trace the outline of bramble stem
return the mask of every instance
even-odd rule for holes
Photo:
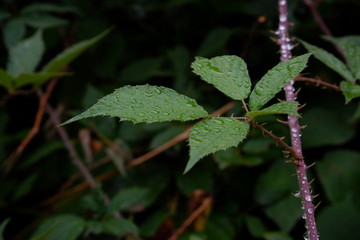
[[[288,123],[290,131],[292,147],[300,160],[294,159],[298,181],[300,195],[304,212],[304,219],[305,217],[307,231],[304,236],[304,240],[319,240],[314,214],[315,210],[312,200],[315,197],[311,195],[310,184],[308,181],[306,173],[307,167],[303,158],[302,148],[300,134],[301,128],[298,121],[298,117],[292,115],[288,115]],[[293,47],[290,41],[288,30],[289,25],[288,16],[287,0],[278,0],[279,14],[279,26],[276,32],[279,38],[278,42],[280,46],[281,57],[281,61],[289,61],[292,57],[291,50]],[[296,101],[296,96],[294,86],[294,79],[288,84],[286,85],[284,89],[287,101]]]

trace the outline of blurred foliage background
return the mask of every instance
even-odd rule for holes
[[[239,148],[216,153],[203,159],[186,175],[182,174],[188,158],[187,142],[181,142],[138,166],[126,168],[130,161],[162,145],[185,130],[191,123],[134,124],[111,118],[97,118],[81,121],[65,127],[77,151],[99,184],[91,190],[73,164],[49,117],[45,115],[38,134],[30,143],[9,173],[0,182],[1,231],[6,239],[168,239],[192,215],[194,220],[179,237],[183,240],[282,239],[302,239],[305,231],[299,200],[292,195],[297,189],[294,166],[285,162],[288,158],[274,143],[255,129]],[[1,0],[0,12],[2,39],[0,46],[0,66],[5,69],[9,49],[17,42],[34,34],[38,28],[44,29],[45,52],[40,64],[48,62],[67,45],[91,38],[108,28],[114,27],[111,33],[69,65],[70,76],[62,77],[48,101],[63,121],[81,112],[115,89],[127,85],[148,84],[166,86],[195,99],[210,112],[228,103],[229,99],[191,73],[190,64],[195,56],[210,57],[225,54],[240,55],[247,62],[252,79],[258,79],[279,61],[278,46],[271,40],[277,27],[277,0],[110,0],[102,1],[80,0],[27,1]],[[301,124],[307,125],[302,134],[305,159],[308,164],[317,163],[308,173],[314,178],[313,191],[321,194],[315,202],[322,201],[317,210],[319,232],[322,239],[360,239],[360,166],[359,129],[360,105],[356,99],[346,105],[341,93],[300,82],[295,86],[302,89],[297,100],[308,105],[302,110]],[[11,97],[4,87],[0,89],[0,160],[3,164],[32,127],[38,108],[39,99],[30,86],[26,86]],[[356,0],[322,0],[318,9],[335,36],[359,35],[360,2]],[[289,0],[292,36],[300,38],[337,54],[332,45],[321,39],[321,33],[308,8],[299,0]],[[313,76],[335,84],[341,81],[341,77],[316,60],[311,58],[307,71]],[[277,122],[275,117],[266,117],[267,127],[279,136],[288,137],[288,129]],[[236,105],[224,115],[242,114],[241,104]],[[304,47],[298,46],[293,51],[296,56],[305,53]],[[201,214],[195,216],[194,211],[201,208]],[[114,214],[121,214],[122,218],[114,218]],[[113,150],[120,149],[122,154]]]

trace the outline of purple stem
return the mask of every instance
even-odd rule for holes
[[[304,235],[304,240],[317,240],[319,239],[316,225],[314,212],[316,211],[312,201],[315,196],[311,196],[310,184],[307,178],[306,172],[308,168],[303,159],[302,146],[301,144],[300,133],[301,128],[297,117],[292,115],[288,115],[288,123],[291,135],[291,139],[292,147],[298,157],[297,159],[292,159],[295,164],[299,187],[299,194],[295,194],[295,196],[300,195],[304,212],[303,218],[305,218],[307,231]],[[289,23],[288,18],[287,0],[279,0],[278,4],[279,10],[279,27],[276,33],[278,35],[281,55],[281,61],[289,61],[292,57],[291,50],[293,47],[290,40],[288,32]],[[296,101],[296,96],[294,86],[294,79],[288,84],[286,85],[284,89],[287,101]]]

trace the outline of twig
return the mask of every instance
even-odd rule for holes
[[[265,22],[266,20],[266,16],[260,16],[260,18],[259,16],[254,24],[253,24],[249,34],[246,42],[243,48],[242,52],[240,56],[244,59],[246,57],[248,50],[249,49],[255,35],[258,29],[260,24]]]
[[[175,145],[187,139],[188,135],[190,131],[191,127],[190,127],[172,139],[155,149],[131,161],[125,168],[131,168],[139,165],[149,160],[170,148]],[[46,201],[46,203],[51,201],[55,201],[60,198],[65,194],[69,192],[77,191],[73,189],[79,189],[86,190],[90,185],[86,182],[77,185],[69,189],[65,193],[65,191],[60,194],[57,194]],[[106,181],[119,174],[118,170],[113,170],[95,178],[96,182],[102,182]],[[212,113],[211,115],[215,117],[222,114],[230,110],[234,105],[236,103],[232,101],[226,104]],[[60,189],[65,190],[65,186]],[[67,184],[66,187],[70,185]]]
[[[46,105],[46,110],[49,115],[51,120],[55,126],[57,131],[65,146],[67,150],[74,165],[76,165],[82,175],[87,183],[93,188],[96,187],[96,182],[94,178],[91,174],[90,172],[83,163],[77,153],[67,133],[64,129],[64,127],[60,126],[61,123],[58,117],[55,112],[49,104]],[[42,93],[39,90],[38,94],[41,96]]]
[[[318,235],[314,212],[315,210],[313,203],[309,184],[306,173],[307,167],[303,159],[302,147],[300,135],[301,128],[297,117],[293,115],[288,115],[288,124],[291,138],[292,148],[300,160],[295,161],[296,171],[299,186],[299,190],[304,213],[307,229],[303,239],[312,240],[318,240]],[[281,61],[289,61],[292,57],[291,50],[293,46],[290,41],[288,30],[289,25],[288,16],[287,0],[278,0],[279,14],[279,26],[276,32],[279,38],[278,42],[280,46],[281,57]],[[292,81],[284,87],[287,102],[288,101],[294,101],[295,97],[294,80],[290,80]]]
[[[294,79],[297,81],[301,81],[310,82],[316,84],[316,86],[322,85],[323,86],[333,89],[337,91],[341,91],[340,87],[337,85],[326,82],[319,79],[313,78],[303,77],[299,76]]]
[[[210,197],[206,197],[201,204],[182,224],[173,234],[168,240],[177,240],[177,239],[186,229],[187,228],[203,213],[212,202],[212,198]]]
[[[48,85],[45,94],[42,95],[39,101],[38,111],[37,112],[33,126],[30,131],[27,135],[21,142],[16,149],[5,161],[3,165],[3,171],[2,175],[5,176],[10,172],[13,167],[20,156],[21,156],[25,149],[32,140],[37,134],[39,131],[41,122],[45,111],[45,107],[52,92],[55,86],[59,79],[59,77],[58,77],[51,80]]]

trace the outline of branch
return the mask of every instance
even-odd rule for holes
[[[313,83],[317,85],[315,86],[319,86],[321,85],[325,87],[327,87],[333,89],[337,91],[341,91],[340,87],[337,85],[333,84],[323,81],[320,79],[304,77],[299,76],[294,79],[297,81],[303,81]]]
[[[313,240],[318,240],[318,236],[314,212],[315,212],[315,208],[312,202],[314,196],[311,195],[310,184],[308,181],[306,172],[308,168],[303,159],[302,147],[300,135],[301,128],[297,117],[292,115],[288,115],[288,124],[290,132],[292,147],[299,159],[295,163],[300,195],[305,219],[307,229],[304,236],[304,239]],[[286,61],[292,58],[291,50],[293,46],[290,41],[288,30],[289,25],[288,18],[287,0],[278,0],[279,16],[279,26],[276,32],[279,38],[278,42],[280,46],[281,57],[281,61]],[[294,86],[294,80],[290,80],[292,81],[284,87],[287,102],[288,101],[294,101],[296,97]]]
[[[7,158],[3,164],[3,171],[2,175],[5,176],[9,173],[15,164],[18,159],[22,154],[26,148],[39,131],[41,122],[42,122],[43,116],[45,111],[45,107],[52,92],[55,87],[55,86],[59,79],[59,77],[58,77],[51,80],[47,87],[45,94],[42,95],[39,101],[38,111],[37,112],[33,126],[30,131],[27,135],[21,142],[13,153]]]

